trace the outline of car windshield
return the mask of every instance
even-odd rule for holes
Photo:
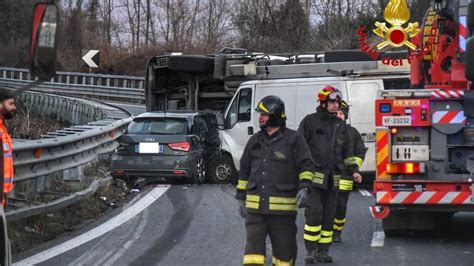
[[[137,134],[150,134],[173,135],[186,135],[188,132],[188,124],[186,119],[182,118],[146,118],[144,119],[136,119],[132,121],[128,127],[128,133]]]

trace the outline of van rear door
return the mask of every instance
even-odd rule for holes
[[[372,79],[370,80],[366,80],[346,81],[347,97],[350,108],[349,119],[350,124],[360,132],[368,149],[361,171],[367,172],[371,172],[375,171],[375,100],[377,99],[378,91],[383,89],[383,81],[380,79]]]

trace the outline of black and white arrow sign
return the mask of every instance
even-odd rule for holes
[[[83,51],[83,58],[82,56],[83,61],[87,64],[88,67],[93,68],[98,68],[99,66],[99,55],[100,51],[98,50],[89,50],[87,51]]]

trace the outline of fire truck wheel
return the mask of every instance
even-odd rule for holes
[[[408,235],[409,231],[407,230],[392,230],[384,229],[384,233],[386,237],[390,238],[395,237],[402,237]]]
[[[435,217],[436,222],[435,229],[436,230],[440,232],[443,232],[448,231],[451,224],[452,218],[454,216],[455,212],[444,212],[442,213],[437,213]]]

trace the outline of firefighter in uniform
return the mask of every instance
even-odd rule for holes
[[[341,242],[341,234],[343,229],[346,222],[346,215],[347,205],[349,197],[350,191],[341,191],[343,190],[337,192],[337,197],[335,217],[334,224],[334,231],[333,242]],[[358,167],[361,167],[367,150],[361,135],[353,126],[347,125],[348,136],[354,147],[353,154]],[[347,121],[349,110],[349,106],[345,101],[341,101],[340,109],[337,113],[337,117],[343,121]],[[363,180],[358,180],[356,181],[360,182]]]
[[[305,117],[300,124],[298,130],[304,137],[308,144],[316,170],[310,195],[309,206],[305,210],[306,221],[304,231],[305,245],[308,253],[305,259],[307,263],[321,262],[326,263],[332,262],[332,258],[328,253],[329,247],[332,242],[336,203],[336,190],[343,190],[348,191],[352,189],[354,179],[359,179],[358,168],[352,153],[352,144],[348,137],[345,123],[336,117],[342,97],[341,92],[332,86],[326,86],[318,94],[319,105],[316,112]]]
[[[297,207],[306,207],[315,170],[311,157],[310,151],[303,137],[296,131],[286,128],[286,115],[283,101],[278,96],[268,96],[259,101],[256,111],[260,113],[259,120],[261,131],[251,137],[246,146],[240,161],[240,172],[237,187],[236,197],[239,201],[240,213],[245,218],[246,232],[246,244],[243,265],[261,265],[265,264],[266,236],[270,236],[273,253],[272,261],[274,265],[294,265],[297,254],[297,245],[296,238],[297,230],[296,221]]]
[[[0,87],[0,136],[2,145],[1,146],[2,150],[1,154],[3,163],[1,165],[0,163],[2,178],[3,185],[2,202],[5,207],[6,201],[5,194],[11,192],[13,189],[13,179],[14,171],[13,166],[12,147],[13,147],[11,138],[5,126],[5,120],[13,118],[13,115],[16,110],[15,102],[13,98],[16,95],[17,91],[6,88]]]

